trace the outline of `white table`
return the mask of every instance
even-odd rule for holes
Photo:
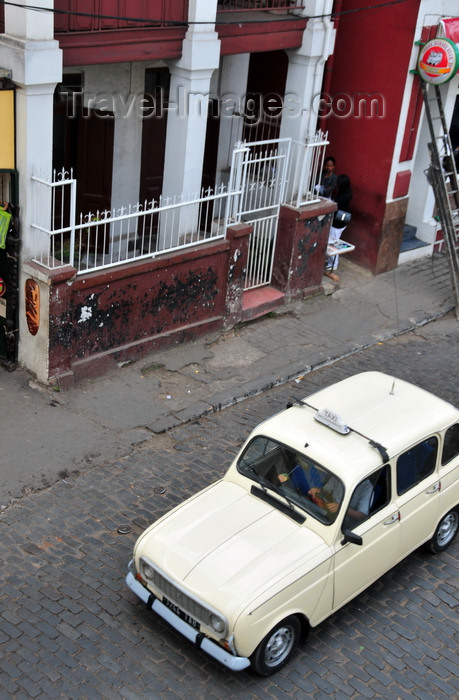
[[[336,240],[336,241],[328,243],[326,255],[331,257],[332,256],[339,255],[350,252],[355,250],[355,246],[341,239]]]

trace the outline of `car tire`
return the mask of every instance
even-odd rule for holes
[[[427,548],[431,553],[436,554],[446,550],[454,540],[459,529],[459,507],[456,507],[443,516],[438,525],[432,538],[427,544]]]
[[[297,646],[301,632],[301,626],[297,616],[291,615],[276,625],[265,637],[260,643],[251,657],[251,664],[254,671],[260,675],[267,676],[276,672],[286,664]]]

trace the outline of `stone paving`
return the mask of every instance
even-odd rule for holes
[[[279,699],[371,698],[448,700],[459,695],[459,662],[457,653],[458,541],[446,552],[435,557],[418,550],[358,597],[310,633],[309,640],[282,671],[269,678],[259,678],[249,671],[232,674],[197,650],[137,601],[124,584],[125,570],[136,538],[148,523],[222,474],[254,424],[282,408],[291,395],[300,397],[357,371],[377,368],[415,382],[457,404],[459,396],[458,378],[457,325],[451,317],[364,351],[219,412],[179,426],[136,447],[129,456],[62,479],[48,488],[25,496],[0,513],[0,554],[3,562],[0,579],[0,699],[165,700],[205,698]],[[119,534],[118,528],[128,525],[130,534]]]
[[[378,276],[344,259],[340,264],[340,282],[337,286],[324,282],[327,294],[286,304],[271,315],[223,333],[217,333],[159,352],[130,364],[113,365],[112,371],[97,380],[86,380],[73,391],[57,392],[38,385],[23,371],[0,374],[1,429],[8,439],[2,441],[2,467],[0,471],[0,508],[26,493],[49,486],[64,476],[113,461],[130,452],[133,446],[159,433],[223,408],[404,332],[425,326],[451,312],[454,302],[447,259],[443,254],[411,262]]]

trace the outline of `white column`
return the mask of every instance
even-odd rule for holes
[[[333,51],[335,32],[333,24],[328,18],[309,20],[303,38],[302,46],[295,50],[288,51],[289,63],[286,83],[284,108],[280,133],[280,137],[288,137],[304,143],[307,138],[313,136],[317,128],[317,107],[322,88],[324,68],[326,60]]]
[[[235,143],[242,138],[243,126],[243,117],[250,57],[250,53],[223,56],[220,72],[221,76],[220,81],[220,130],[217,161],[217,186],[222,182],[226,184],[227,177],[231,163],[231,158]]]
[[[185,199],[200,193],[207,124],[207,108],[212,74],[219,66],[220,42],[214,28],[217,0],[189,0],[189,16],[190,26],[184,39],[181,59],[170,63],[171,76],[163,184],[163,195],[167,197],[184,195]],[[173,225],[171,216],[163,216],[160,228],[160,247],[166,248],[179,242],[179,237],[195,226],[196,216],[187,208],[174,218]]]
[[[212,73],[219,67],[220,44],[215,26],[217,0],[190,0],[188,17],[190,25],[184,40],[181,59],[169,62],[171,74],[163,188],[164,194],[186,194],[200,189],[207,123],[207,109]]]
[[[163,195],[178,195],[182,193],[186,196],[193,192],[199,193],[201,184],[207,124],[207,110],[210,93],[210,82],[213,70],[218,66],[208,69],[190,69],[174,66],[171,70],[171,77],[163,184]]]
[[[19,37],[23,39],[42,41],[53,39],[54,35],[54,15],[52,11],[54,6],[54,0],[17,0],[17,7],[12,4],[5,5],[5,33],[9,35]],[[28,7],[41,8],[50,10],[50,12],[39,10],[27,9]]]
[[[34,217],[33,205],[34,191],[31,177],[35,174],[44,174],[49,177],[52,169],[53,121],[53,97],[56,84],[62,80],[62,54],[57,41],[54,41],[54,13],[27,9],[31,6],[53,9],[53,0],[21,0],[21,7],[5,5],[5,34],[0,37],[0,66],[12,70],[12,79],[16,89],[16,166],[19,173],[19,195],[21,238],[21,263],[19,331],[19,361],[35,373],[39,379],[46,381],[49,338],[47,323],[47,300],[43,300],[42,323],[37,336],[32,337],[28,331],[25,315],[23,293],[26,274],[23,269],[24,262],[35,252],[32,225]]]

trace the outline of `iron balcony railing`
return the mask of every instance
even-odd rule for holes
[[[55,34],[62,34],[77,32],[92,32],[114,30],[120,30],[150,27],[174,27],[177,23],[181,24],[187,22],[188,6],[188,0],[128,0],[74,0],[55,0],[54,4],[55,14]]]
[[[217,4],[217,12],[244,12],[267,11],[275,13],[286,14],[292,10],[304,9],[304,0],[223,0]]]

